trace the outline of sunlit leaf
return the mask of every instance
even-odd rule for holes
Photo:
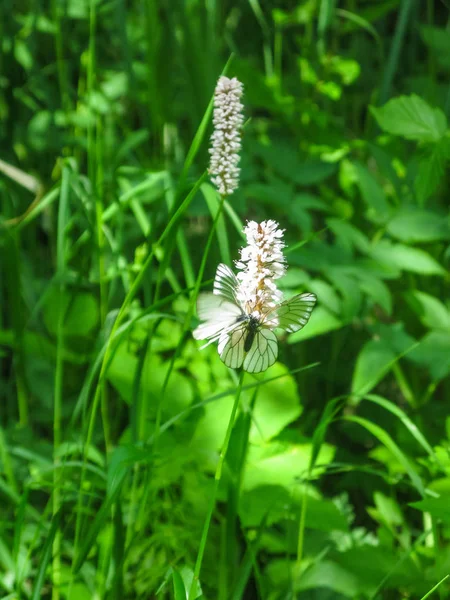
[[[258,393],[252,415],[252,424],[250,432],[250,440],[254,443],[260,443],[268,441],[279,433],[290,423],[300,416],[302,409],[294,378],[290,376],[286,376],[275,381],[270,382],[262,386]],[[286,373],[288,369],[277,362],[270,371],[272,377]]]
[[[444,113],[440,109],[432,108],[425,100],[414,94],[410,96],[402,96],[389,100],[383,107],[379,108],[371,107],[372,112],[383,130],[394,135],[405,137],[407,139],[425,142],[435,142],[441,139],[444,135],[447,129],[447,120]]]
[[[301,341],[324,334],[342,327],[345,324],[337,318],[327,309],[322,306],[318,306],[314,310],[308,323],[307,327],[304,328],[288,337],[288,344],[294,344]]]

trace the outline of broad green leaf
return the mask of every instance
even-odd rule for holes
[[[337,315],[341,312],[341,300],[333,287],[328,283],[319,279],[309,280],[305,288],[314,293],[320,300],[321,304],[328,310]]]
[[[205,469],[214,471],[218,450],[222,447],[228,423],[230,418],[234,400],[234,394],[231,394],[205,405],[203,409],[202,416],[200,417],[192,439],[190,443],[190,449],[208,458],[209,463],[205,465]],[[224,384],[222,383],[222,390]]]
[[[263,485],[276,485],[281,486],[292,492],[293,484],[307,476],[312,450],[312,444],[289,444],[278,442],[272,442],[263,446],[250,445],[243,478],[242,490],[250,490]],[[324,465],[332,461],[334,456],[334,448],[327,444],[322,444],[316,464]],[[320,472],[320,468],[315,468],[316,473]]]
[[[259,148],[258,153],[264,158],[268,165],[280,175],[285,177],[290,181],[303,186],[315,185],[323,181],[336,172],[337,168],[335,164],[325,162],[318,160],[306,159],[302,159],[299,155],[295,147],[283,142],[276,142],[269,146]]]
[[[295,381],[293,377],[288,375],[288,369],[283,365],[276,363],[270,371],[271,376],[282,375],[284,372],[287,376],[268,383],[261,387],[258,393],[252,415],[252,423],[250,431],[250,439],[252,443],[260,443],[267,442],[278,434],[290,423],[299,417],[302,412],[302,408]]]
[[[294,494],[284,487],[272,485],[264,485],[244,492],[240,500],[239,515],[245,527],[256,527],[265,521],[269,525],[273,523],[283,521],[286,517],[286,509],[299,515],[304,494]],[[348,531],[347,519],[332,501],[308,494],[307,501],[307,512],[308,528],[324,531]]]
[[[340,293],[342,297],[342,318],[346,321],[351,321],[360,311],[362,300],[362,295],[358,284],[353,275],[353,273],[344,267],[329,267],[326,274],[334,286]]]
[[[437,298],[424,292],[418,290],[414,290],[408,293],[407,299],[410,299],[411,306],[418,315],[422,323],[427,327],[431,329],[444,330],[450,332],[450,310]]]
[[[298,185],[307,186],[316,185],[327,179],[336,172],[337,168],[335,164],[316,160],[308,160],[302,162],[302,163],[293,175],[293,179]]]
[[[327,224],[336,236],[340,244],[345,246],[349,249],[357,248],[360,252],[365,253],[369,252],[370,243],[365,234],[350,223],[342,219],[333,218],[329,218],[325,220]]]
[[[295,194],[294,203],[300,206],[304,209],[318,210],[319,211],[328,212],[329,208],[328,204],[317,196],[313,194],[305,192]]]
[[[403,554],[399,555],[393,548],[381,542],[378,546],[355,546],[340,555],[337,559],[341,565],[359,578],[363,587],[362,597],[368,597],[372,600],[381,598],[375,590],[379,589],[380,581],[384,581],[382,587],[393,589],[396,593],[401,585],[410,584],[416,584],[423,582],[423,570],[413,557]],[[370,590],[370,595],[366,594]]]
[[[391,368],[396,359],[396,355],[390,347],[382,340],[374,339],[367,342],[359,353],[356,362],[355,368],[353,373],[351,389],[353,393],[359,396],[365,394],[375,387],[384,377]]]
[[[363,590],[361,583],[357,576],[331,560],[323,560],[313,564],[312,566],[299,576],[297,580],[294,584],[296,591],[309,590],[319,588],[327,588],[332,590],[349,598],[357,598]]]
[[[374,218],[374,220],[383,222],[387,219],[390,211],[390,208],[386,198],[385,192],[372,173],[362,164],[356,161],[353,166],[355,170],[358,185],[362,196],[369,210],[368,216]]]
[[[410,503],[410,506],[419,510],[429,513],[433,517],[441,520],[450,525],[450,498],[447,494],[437,498],[426,498],[418,502]]]
[[[367,270],[355,269],[355,275],[359,280],[359,286],[373,302],[379,305],[389,316],[392,312],[392,298],[391,293],[387,285],[380,279],[374,276]]]
[[[406,332],[404,328],[404,324],[402,322],[398,322],[387,325],[380,323],[374,323],[372,328],[373,334],[381,339],[398,355],[403,354],[409,358],[409,354],[417,344],[417,340]]]
[[[387,496],[381,492],[378,491],[374,493],[374,499],[376,508],[381,521],[393,526],[401,526],[404,522],[404,518],[399,505],[394,499]]]
[[[288,337],[288,343],[291,344],[297,343],[304,340],[321,335],[340,328],[345,324],[338,319],[328,310],[322,306],[317,306],[313,311],[309,322],[304,328]]]
[[[402,96],[389,100],[383,107],[379,108],[371,106],[371,111],[381,128],[388,133],[404,137],[407,139],[424,142],[436,142],[442,138],[445,134],[447,129],[447,120],[444,113],[439,109],[432,108],[427,102],[415,94],[408,96]]]
[[[444,215],[434,212],[418,209],[409,208],[407,209],[402,209],[387,223],[387,230],[390,235],[406,243],[425,242],[448,239],[450,238],[450,224]]]
[[[450,374],[450,337],[448,332],[440,331],[431,331],[422,338],[420,345],[409,353],[409,358],[414,361],[428,368],[434,380],[442,380]]]
[[[116,389],[125,402],[130,403],[133,396],[133,387],[135,383],[135,376],[138,365],[138,356],[131,351],[130,341],[126,340],[120,344],[107,371],[107,379]],[[157,399],[161,397],[163,385],[169,366],[169,361],[163,361],[158,354],[148,353],[145,358],[142,376],[139,383],[139,394],[153,399],[149,407],[148,424],[150,428],[150,419],[154,414]],[[190,380],[181,372],[175,368],[171,375],[165,392],[162,413],[165,418],[173,416],[191,404],[193,396],[193,390]]]
[[[372,248],[371,255],[373,259],[383,265],[396,267],[399,269],[423,275],[433,275],[446,276],[446,271],[436,260],[423,250],[417,248],[413,248],[402,244],[393,244],[386,240],[382,240]]]
[[[294,191],[292,183],[286,183],[284,180],[277,176],[273,175],[267,178],[269,179],[267,183],[249,183],[244,189],[245,197],[251,202],[257,201],[266,204],[271,207],[275,205],[283,206],[287,210],[292,208],[294,204],[293,195]]]
[[[178,569],[179,576],[180,574],[181,576],[184,587],[186,591],[191,591],[192,582],[194,577],[194,573],[192,569],[186,565],[185,565]],[[201,585],[198,580],[191,596],[192,600],[196,600],[198,598],[203,598]],[[185,600],[187,596],[182,599]]]
[[[187,596],[187,592],[189,589],[189,587],[185,588],[185,585],[182,577],[176,568],[172,567],[172,578],[173,584],[174,600],[186,600]]]
[[[99,321],[99,310],[98,303],[94,296],[85,292],[67,291],[63,292],[60,301],[60,291],[55,285],[48,295],[43,311],[44,322],[48,331],[56,336],[59,310],[63,312],[64,334],[67,336],[86,336],[92,333]]]
[[[424,157],[420,161],[417,176],[415,180],[414,185],[418,201],[420,205],[424,205],[425,201],[437,190],[443,179],[445,173],[447,161],[450,157],[449,144],[448,138],[444,138],[434,145],[429,155]]]

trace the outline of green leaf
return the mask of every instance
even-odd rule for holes
[[[442,496],[438,498],[426,498],[423,500],[409,504],[413,507],[423,512],[427,512],[433,517],[441,520],[450,525],[450,498],[447,496]]]
[[[395,550],[381,542],[377,547],[367,545],[363,546],[354,546],[349,550],[339,555],[338,559],[340,564],[359,578],[363,587],[360,597],[365,597],[373,600],[382,598],[377,591],[386,585],[397,592],[398,588],[406,584],[417,584],[423,581],[423,570],[412,557],[407,554],[400,558]],[[389,585],[385,584],[389,579]]]
[[[322,306],[318,306],[313,311],[309,322],[304,328],[288,337],[288,343],[291,344],[297,343],[304,340],[321,335],[340,328],[345,324],[338,319],[328,310]]]
[[[386,220],[390,212],[390,208],[383,189],[376,179],[363,164],[355,161],[354,166],[358,184],[362,196],[369,210],[369,217],[373,216],[375,220],[380,221]]]
[[[243,490],[250,490],[263,485],[277,485],[285,488],[291,493],[294,482],[305,477],[311,460],[312,444],[290,444],[278,442],[272,442],[263,446],[250,445],[243,481]],[[332,461],[334,456],[334,448],[327,444],[322,444],[317,461],[320,465],[324,465]],[[315,468],[316,474],[323,469]]]
[[[373,394],[368,394],[364,400],[368,400],[384,408],[396,416],[403,424],[417,441],[426,451],[430,456],[435,457],[435,453],[430,445],[424,436],[418,428],[405,413],[404,411],[391,402],[380,396]]]
[[[428,368],[434,380],[439,380],[443,379],[450,374],[450,337],[448,333],[443,331],[432,331],[422,338],[418,347],[410,352],[408,356],[412,360]]]
[[[374,493],[374,499],[378,515],[381,517],[380,522],[383,522],[393,526],[400,526],[405,522],[399,504],[392,498],[390,498],[378,491]]]
[[[342,318],[346,321],[350,321],[358,314],[361,307],[362,299],[362,295],[359,286],[352,273],[345,267],[328,267],[327,274],[329,279],[342,295]]]
[[[443,68],[450,69],[450,37],[445,27],[441,28],[432,26],[422,26],[421,31],[422,37],[426,45],[431,49],[432,53],[438,62]]]
[[[296,591],[307,590],[311,590],[317,588],[327,588],[351,598],[358,597],[362,589],[357,577],[349,571],[338,564],[329,560],[323,560],[313,564],[306,572],[302,573],[294,584]]]
[[[142,462],[147,463],[153,461],[153,456],[145,447],[130,446],[122,446],[115,449],[112,455],[108,466],[107,481],[107,490],[106,497],[100,508],[96,511],[94,519],[90,522],[88,531],[85,534],[82,539],[81,545],[75,558],[73,569],[76,574],[80,570],[93,546],[98,536],[110,518],[112,507],[118,496],[127,473],[132,469],[135,463]]]
[[[135,383],[135,376],[138,365],[138,356],[131,351],[130,341],[127,339],[121,342],[107,371],[107,379],[117,390],[124,401],[130,403],[133,396],[133,387]],[[140,379],[139,393],[143,397],[152,397],[154,401],[149,409],[154,411],[157,399],[161,397],[165,379],[169,366],[169,361],[163,361],[157,353],[147,353],[144,364],[143,371],[146,375]],[[192,403],[193,393],[192,385],[188,378],[177,369],[174,369],[170,377],[164,396],[163,414],[165,418],[170,417],[184,409]],[[161,340],[168,343],[169,347],[173,347],[170,338],[177,329],[174,323],[169,323],[174,327],[165,329],[161,327],[157,333],[164,331],[166,337]],[[133,334],[136,340],[139,335],[146,334],[146,328],[135,326]],[[156,334],[153,339],[152,350],[158,348],[160,339]],[[150,420],[152,412],[147,415]],[[159,349],[164,350],[164,345]]]
[[[250,431],[250,439],[252,443],[261,443],[266,442],[281,432],[288,424],[292,422],[300,416],[302,412],[302,408],[295,381],[293,377],[288,374],[288,369],[283,365],[276,363],[271,370],[271,375],[276,376],[285,373],[287,376],[270,382],[261,387],[258,393],[252,415],[252,425]]]
[[[373,435],[387,448],[403,467],[410,478],[414,486],[421,496],[423,496],[425,492],[422,480],[416,470],[414,465],[405,455],[386,431],[376,424],[361,417],[355,416],[343,416],[344,420],[356,423],[363,427]]]
[[[406,246],[402,244],[393,244],[386,240],[381,240],[371,249],[371,255],[374,260],[391,268],[396,267],[399,269],[416,273],[423,275],[433,275],[446,276],[446,270],[433,258],[423,250]]]
[[[336,172],[337,166],[334,164],[312,159],[302,159],[294,145],[290,143],[282,141],[275,141],[269,146],[258,146],[255,150],[266,162],[268,166],[289,181],[292,181],[299,185],[306,186],[315,185],[323,181]]]
[[[265,521],[269,524],[285,521],[287,510],[294,512],[299,516],[303,499],[303,493],[296,494],[284,487],[272,485],[265,485],[254,488],[243,493],[239,504],[239,515],[244,527],[257,527]],[[308,495],[307,502],[308,528],[323,531],[348,531],[348,524],[345,516],[332,501]]]
[[[369,240],[363,232],[344,219],[329,218],[325,220],[327,224],[336,236],[340,244],[349,249],[357,248],[361,252],[365,254],[369,251],[370,245]]]
[[[375,117],[380,127],[388,133],[404,137],[407,139],[424,142],[436,142],[442,138],[445,134],[447,129],[447,120],[444,113],[439,109],[432,108],[427,102],[415,94],[408,96],[402,96],[390,100],[382,108],[370,107],[372,113]]]
[[[382,280],[374,276],[367,270],[355,269],[355,275],[359,280],[359,286],[363,292],[383,309],[389,316],[392,312],[392,299],[390,290]]]
[[[186,591],[191,590],[192,582],[194,577],[194,573],[192,569],[186,565],[185,565],[180,568],[178,572],[181,576],[184,587]],[[196,600],[198,598],[203,598],[201,585],[199,581],[197,581],[195,586],[191,595],[192,600]],[[186,594],[183,599],[181,596],[182,600],[186,600],[187,596]]]
[[[58,316],[60,309],[63,313],[64,333],[67,336],[86,336],[90,334],[98,324],[99,318],[99,310],[97,302],[93,295],[83,292],[65,291],[61,292],[55,285],[49,292],[43,311],[44,322],[48,331],[54,335],[56,335],[59,317]]]
[[[420,599],[422,600],[426,600],[433,592],[439,588],[441,584],[445,582],[450,576],[449,574],[447,574],[428,592]]]
[[[318,456],[326,435],[328,428],[335,418],[345,401],[344,398],[337,397],[328,402],[323,412],[319,423],[316,427],[314,431],[312,443],[312,449],[309,466],[308,467],[309,474],[311,473],[315,465]]]
[[[187,594],[182,577],[174,567],[172,570],[172,575],[174,595],[174,600],[186,600]]]
[[[384,377],[391,368],[396,359],[396,355],[389,346],[382,340],[373,339],[367,342],[359,353],[357,359],[353,374],[351,390],[353,394],[364,395],[376,386]]]
[[[414,290],[408,294],[407,299],[411,299],[410,304],[413,309],[418,315],[422,323],[428,328],[448,331],[450,334],[450,312],[444,304],[438,299],[422,291]]]
[[[437,190],[443,178],[445,171],[447,162],[449,158],[449,140],[444,138],[435,145],[429,155],[421,159],[414,185],[419,204],[423,205],[428,198]]]
[[[429,211],[419,209],[410,208],[406,209],[402,209],[387,223],[387,230],[390,235],[404,242],[411,243],[422,242],[450,239],[450,227],[449,223],[444,215]]]
[[[321,304],[329,311],[335,314],[339,314],[341,311],[341,300],[333,287],[328,283],[319,279],[309,280],[307,284],[306,289],[316,294],[316,295],[320,300]]]

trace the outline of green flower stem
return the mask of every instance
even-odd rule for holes
[[[224,463],[226,456],[231,435],[235,421],[243,384],[244,376],[244,372],[242,369],[240,376],[230,417],[222,448],[216,469],[214,481],[214,486],[203,529],[198,553],[194,571],[194,575],[191,586],[189,591],[188,600],[195,600],[198,587],[198,583],[208,535],[212,516],[215,506]]]
[[[212,224],[203,253],[200,266],[195,283],[193,293],[192,291],[190,302],[185,318],[182,332],[180,336],[180,342],[173,356],[163,383],[161,394],[157,406],[156,413],[154,439],[154,449],[156,447],[160,431],[161,424],[162,408],[169,379],[174,367],[175,362],[184,346],[183,341],[187,333],[191,327],[191,320],[194,313],[196,300],[200,291],[207,260],[214,235],[216,231],[217,225],[223,211],[224,203],[226,196],[221,195],[216,215],[213,220]]]
[[[81,533],[82,515],[83,514],[82,507],[84,484],[86,474],[87,458],[93,435],[95,422],[101,397],[101,390],[102,388],[100,384],[104,379],[110,363],[113,341],[117,332],[127,313],[129,306],[139,290],[145,276],[153,260],[156,250],[169,235],[174,233],[176,227],[185,211],[203,182],[206,178],[207,174],[206,171],[198,180],[177,210],[175,212],[171,218],[168,225],[161,235],[158,241],[149,253],[143,265],[141,270],[133,282],[124,300],[117,316],[108,339],[100,370],[99,379],[99,385],[97,385],[91,408],[86,439],[84,446],[84,452],[80,478],[80,491],[77,502],[74,550],[74,558],[73,565],[76,565],[77,552]],[[72,573],[71,587],[73,582],[74,574]]]
[[[63,167],[60,193],[60,200],[58,214],[56,267],[59,281],[58,292],[57,330],[56,345],[56,360],[54,386],[53,448],[53,461],[54,465],[53,476],[52,510],[53,518],[59,513],[61,505],[61,472],[59,466],[61,461],[58,453],[62,440],[62,412],[64,369],[63,353],[64,349],[64,331],[65,309],[63,300],[65,291],[65,285],[63,278],[66,267],[65,242],[65,232],[68,218],[70,189],[70,173],[67,167]],[[57,527],[52,546],[52,600],[60,600],[62,534],[61,529]]]

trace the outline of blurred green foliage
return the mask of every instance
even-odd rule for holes
[[[208,541],[197,597],[332,600],[398,599],[449,598],[450,548],[450,228],[448,167],[450,160],[450,15],[448,2],[433,0],[279,0],[275,2],[212,0],[55,0],[49,3],[5,0],[0,5],[0,192],[1,196],[0,429],[0,586],[3,599],[103,599],[187,598],[219,454],[232,407],[238,377],[221,363],[214,346],[201,352],[189,333],[204,260],[204,286],[209,287],[219,260],[231,265],[242,243],[241,230],[245,219],[276,219],[286,231],[289,271],[281,283],[287,297],[308,289],[319,297],[308,327],[280,340],[280,361],[264,375],[246,377]],[[227,73],[243,81],[245,112],[241,187],[225,204],[208,254],[206,241],[219,206],[216,192],[202,175],[207,167],[211,99],[215,82],[232,54]]]

